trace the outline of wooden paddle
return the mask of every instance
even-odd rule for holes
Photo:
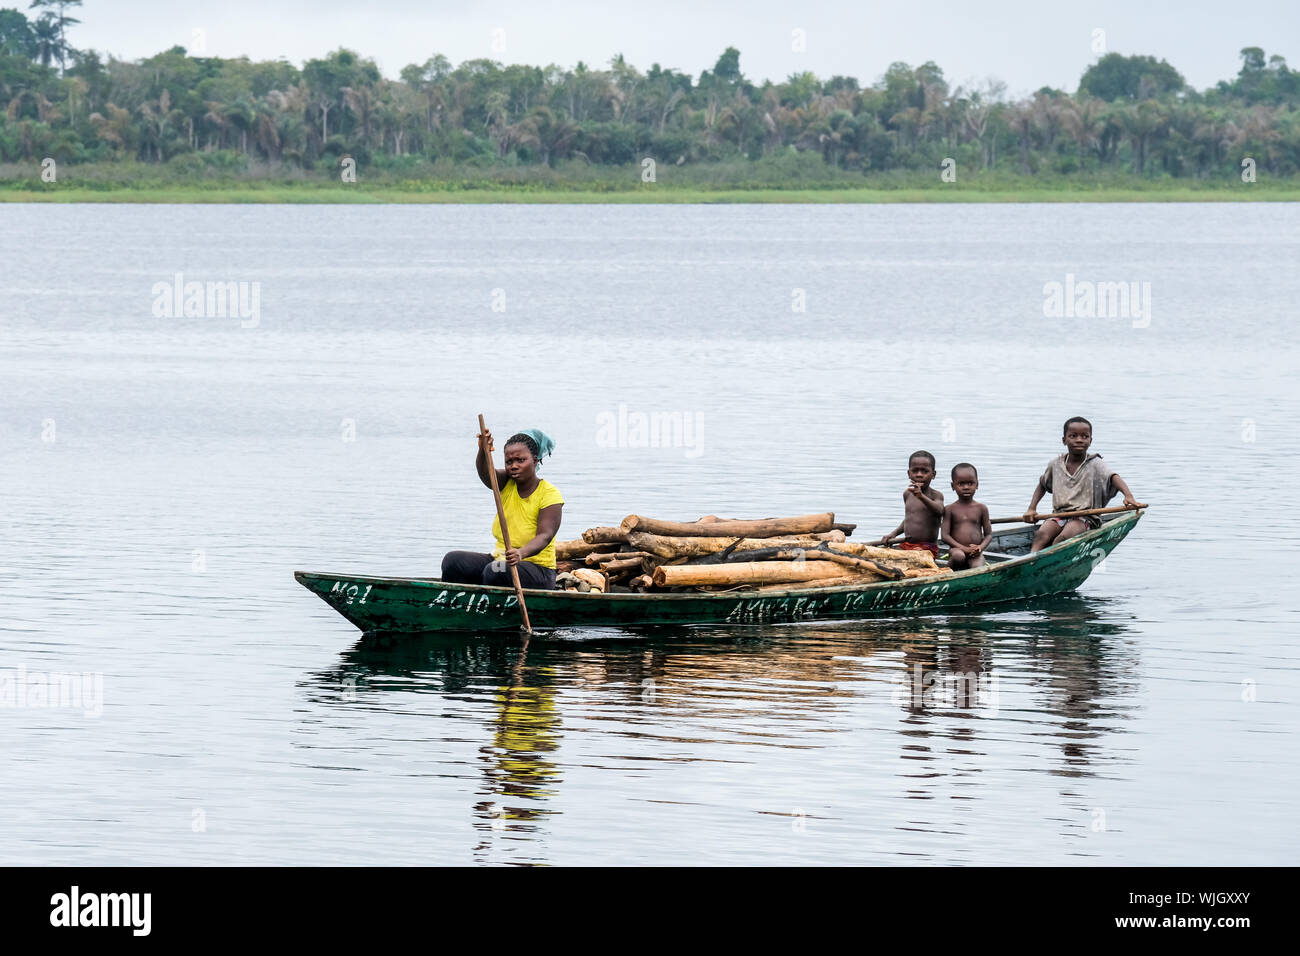
[[[1125,506],[1099,508],[1057,513],[1038,513],[1038,520],[1044,520],[1048,518],[1070,518],[1119,513],[1128,511],[1144,509],[1148,506],[1144,504],[1139,508],[1132,508]],[[990,524],[1024,522],[1023,514],[1019,516],[990,519]]]
[[[507,551],[512,547],[492,455],[492,448],[489,440],[483,414],[479,414],[480,433],[479,438],[486,460],[504,546]],[[510,565],[509,567],[522,618],[521,628],[526,635],[531,635],[532,631],[516,565]]]

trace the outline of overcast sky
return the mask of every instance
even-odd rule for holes
[[[741,69],[750,80],[775,79],[809,69],[822,78],[841,73],[871,83],[894,61],[938,63],[952,85],[996,75],[1014,96],[1048,85],[1073,92],[1085,67],[1095,59],[1094,30],[1103,30],[1105,50],[1167,59],[1199,90],[1236,74],[1239,48],[1255,44],[1300,68],[1300,0],[1190,0],[1097,0],[1067,3],[1038,0],[852,2],[848,0],[748,0],[729,4],[681,0],[493,0],[459,3],[434,0],[85,0],[69,38],[73,45],[136,60],[180,43],[195,54],[258,59],[286,58],[297,65],[343,45],[375,59],[386,76],[395,77],[403,66],[441,52],[454,63],[483,56],[509,63],[605,66],[617,52],[643,71],[654,62],[698,75],[730,44],[741,51]],[[27,0],[0,0],[0,5],[27,9]],[[803,31],[805,50],[797,52],[795,30]]]

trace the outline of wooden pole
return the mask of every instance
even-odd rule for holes
[[[829,550],[851,555],[905,568],[935,568],[934,558],[928,550],[909,550],[885,548],[857,542],[846,542],[839,543],[828,542],[825,547]]]
[[[581,560],[594,553],[617,553],[618,543],[605,543],[591,544],[580,538],[571,540],[555,542],[557,560]]]
[[[672,566],[659,566],[652,574],[653,583],[659,587],[688,586],[729,586],[741,584],[757,584],[806,581],[844,577],[846,572],[841,565],[828,560],[811,560],[800,563],[787,560],[777,560],[700,566],[694,565]],[[858,574],[862,581],[875,581],[889,577],[864,569]]]
[[[1099,508],[1057,513],[1038,513],[1038,520],[1044,520],[1048,518],[1070,518],[1119,513],[1135,510],[1142,510],[1148,506],[1144,505],[1140,508],[1136,509],[1125,506]],[[1019,516],[990,519],[991,524],[1024,522],[1023,514]]]
[[[838,530],[816,534],[780,536],[769,538],[664,536],[632,531],[628,536],[629,545],[637,551],[647,551],[666,559],[682,556],[697,557],[715,554],[731,548],[732,553],[772,547],[816,547],[824,541],[843,542],[846,536]]]
[[[834,523],[833,512],[794,517],[749,520],[721,520],[709,522],[691,522],[687,523],[658,520],[637,515],[628,515],[621,524],[621,530],[629,534],[634,531],[667,536],[682,536],[769,537],[777,535],[793,535],[831,531]]]
[[[479,438],[486,460],[504,546],[507,551],[512,547],[492,455],[492,449],[488,441],[487,431],[483,415],[479,414],[480,433]],[[509,569],[520,609],[522,620],[522,629],[526,635],[531,635],[532,631],[516,566],[510,564]]]
[[[628,539],[628,534],[618,527],[596,527],[585,530],[582,534],[582,541],[591,544],[612,544],[625,543]]]

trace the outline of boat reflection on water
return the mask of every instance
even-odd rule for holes
[[[490,853],[496,837],[528,841],[543,835],[539,824],[552,812],[546,805],[563,776],[550,755],[557,750],[561,736],[560,709],[557,702],[556,668],[517,643],[497,637],[485,639],[433,635],[394,642],[363,639],[342,655],[338,667],[314,677],[315,701],[372,708],[387,694],[430,694],[471,703],[474,717],[484,724],[483,742],[477,749],[480,780],[473,809],[474,827],[482,833],[473,855],[478,862],[493,862]],[[509,862],[538,862],[538,854],[525,851]],[[402,703],[395,701],[383,709],[398,709]]]
[[[1079,777],[1094,775],[1099,763],[1128,759],[1106,743],[1127,715],[1136,685],[1137,649],[1127,635],[1125,604],[1111,599],[1067,595],[1004,611],[977,615],[741,628],[714,627],[557,631],[536,635],[523,655],[517,636],[415,635],[382,644],[365,638],[343,654],[337,667],[313,679],[317,701],[348,705],[338,688],[357,687],[351,701],[398,711],[412,704],[399,698],[384,703],[385,691],[432,694],[470,706],[467,716],[480,727],[473,818],[480,835],[474,857],[488,863],[496,850],[506,850],[511,862],[546,862],[547,827],[568,767],[640,775],[694,762],[733,763],[739,745],[753,761],[755,748],[819,748],[834,743],[862,750],[861,775],[899,778],[896,797],[974,799],[973,779],[986,770]],[[449,741],[453,728],[445,723],[436,731]]]
[[[541,806],[561,780],[560,768],[546,756],[559,748],[560,720],[555,694],[553,667],[538,667],[524,684],[522,655],[511,671],[512,683],[497,689],[492,701],[497,715],[491,743],[480,749],[485,798],[473,805],[477,826],[490,832],[505,830],[521,833],[536,831],[538,822],[551,811]],[[476,852],[488,850],[488,843],[476,846]]]
[[[1098,773],[1097,764],[1128,758],[1103,748],[1106,739],[1137,705],[1124,702],[1137,696],[1137,649],[1124,639],[1128,629],[1120,615],[1120,604],[1110,599],[1066,595],[1044,600],[1028,611],[944,619],[941,626],[918,632],[915,622],[897,621],[878,629],[845,660],[854,660],[863,668],[862,679],[888,681],[891,701],[901,709],[899,758],[923,764],[899,774],[912,779],[907,796],[928,800],[937,794],[924,781],[938,777],[968,776],[989,766],[1006,770],[1006,762],[989,753],[989,746],[1011,739],[1055,746],[1059,757],[1046,761],[1046,772],[1060,777],[1088,777]],[[994,731],[988,722],[1001,719],[1005,725]],[[928,769],[930,763],[942,764],[943,770]]]

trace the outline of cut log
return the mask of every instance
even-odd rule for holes
[[[847,536],[851,535],[858,525],[854,523],[835,523],[832,527],[833,530],[837,530],[842,532]]]
[[[593,590],[604,591],[606,587],[606,579],[604,575],[599,572],[590,569],[582,568],[572,572],[573,577]]]
[[[835,551],[898,566],[936,568],[933,555],[928,550],[905,550],[871,546],[855,542],[829,543],[828,548]]]
[[[926,577],[953,573],[950,567],[937,567],[931,568],[913,568],[907,569],[904,573],[904,578]]]
[[[585,559],[586,566],[599,566],[610,562],[634,558],[639,559],[650,556],[646,551],[616,551],[614,552],[599,552],[588,555]]]
[[[844,568],[830,561],[771,561],[713,565],[661,566],[654,571],[652,577],[656,586],[663,587],[690,586],[732,586],[746,584],[810,581],[844,576]],[[864,580],[879,580],[880,576],[864,572],[859,575]]]
[[[827,560],[853,569],[857,571],[867,571],[878,575],[896,580],[904,577],[904,569],[867,558],[846,555],[835,552],[829,549],[815,549],[804,551],[804,559],[812,559]]]
[[[851,574],[841,577],[802,582],[769,584],[757,587],[757,591],[768,591],[785,589],[796,590],[831,587],[849,584],[871,583],[871,575]],[[906,570],[903,574],[904,579],[947,575],[952,573],[950,569],[945,567],[935,567],[933,568],[915,568]]]
[[[800,548],[768,548],[750,552],[740,555],[730,555],[725,558],[726,563],[736,563],[747,560],[752,561],[787,560],[795,561],[812,560],[831,561],[852,569],[872,572],[883,577],[897,580],[904,577],[904,568],[864,558],[842,554],[823,548],[806,549]],[[691,562],[696,565],[704,562]],[[711,563],[725,563],[720,561]]]
[[[600,571],[608,576],[616,576],[622,572],[634,570],[639,572],[642,567],[642,556],[638,555],[605,562],[600,567]]]
[[[843,575],[845,576],[802,582],[792,582],[770,584],[757,587],[755,591],[794,590],[802,590],[832,587],[849,584],[873,583],[870,575],[856,574]]]
[[[591,543],[581,539],[556,542],[556,560],[580,560],[592,553],[613,550],[618,547],[619,542],[605,542]]]
[[[647,589],[653,586],[653,582],[652,577],[648,574],[643,574],[633,578],[628,582],[630,587],[638,589]]]
[[[834,522],[833,512],[794,517],[745,520],[722,520],[710,522],[680,522],[664,521],[631,514],[622,521],[621,528],[626,534],[635,531],[660,535],[701,537],[705,536],[766,537],[778,535],[805,534],[830,531]]]
[[[594,527],[586,530],[582,533],[583,540],[589,544],[625,543],[627,539],[626,533],[620,527]]]
[[[667,536],[634,531],[627,536],[630,546],[666,559],[682,556],[691,557],[707,555],[721,552],[730,548],[733,553],[772,547],[815,547],[823,541],[844,542],[843,532],[833,530],[815,534],[791,535],[772,538],[757,538],[673,536]]]
[[[665,565],[677,566],[690,563],[692,559],[684,557],[666,559],[652,555],[642,559],[642,566],[645,573],[652,574],[656,568]]]

